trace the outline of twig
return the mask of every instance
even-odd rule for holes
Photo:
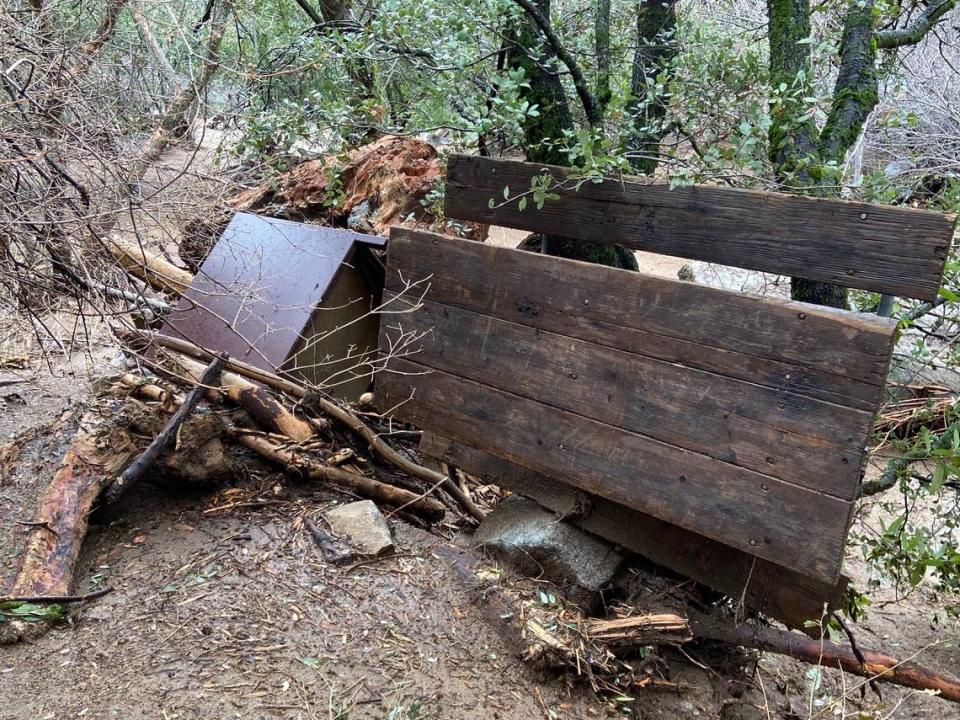
[[[859,646],[852,630],[839,613],[833,611],[832,616],[841,627],[848,639],[851,649],[865,670],[867,664],[867,660]],[[871,679],[868,681],[871,688],[876,694],[882,700],[882,694],[880,689],[875,680]],[[862,693],[861,697],[866,694]]]
[[[101,597],[113,591],[113,587],[109,586],[89,593],[77,595],[48,595],[26,596],[0,596],[0,603],[16,602],[35,603],[63,604],[80,603]]]
[[[222,353],[211,362],[201,376],[197,384],[187,395],[183,402],[157,436],[137,459],[126,468],[119,478],[114,481],[104,494],[106,502],[111,503],[119,499],[129,486],[138,480],[166,447],[170,445],[182,424],[205,395],[208,387],[215,384],[228,357],[227,353]]]
[[[405,457],[388,444],[353,412],[319,395],[310,394],[318,409],[348,427],[366,441],[371,448],[387,462],[414,477],[424,480],[432,485],[439,483],[460,505],[462,509],[475,519],[482,520],[485,515],[446,475],[426,468]],[[304,386],[240,361],[229,359],[225,366],[234,372],[301,399],[309,392]],[[184,340],[137,330],[121,334],[126,337],[134,337],[150,341],[192,357],[206,359],[213,357],[214,353]]]
[[[334,565],[341,565],[351,561],[354,557],[352,553],[345,553],[341,552],[337,549],[331,536],[308,518],[304,516],[304,524],[320,549],[326,561]]]

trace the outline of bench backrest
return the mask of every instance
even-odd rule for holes
[[[957,217],[931,211],[746,190],[704,186],[670,188],[665,185],[651,185],[629,178],[583,183],[576,191],[577,182],[566,168],[469,156],[455,155],[449,158],[444,209],[448,217],[625,246],[647,251],[838,284],[847,287],[930,300],[936,298]],[[529,197],[523,210],[519,198],[542,178],[550,178],[548,185],[559,196],[536,211]]]
[[[846,534],[868,437],[885,379],[895,328],[893,321],[782,300],[752,296],[397,227],[390,236],[385,299],[403,292],[407,281],[429,277],[429,290],[417,311],[383,318],[381,348],[396,347],[398,337],[422,334],[418,353],[391,359],[376,383],[382,407],[395,407],[394,415],[524,467],[830,584],[839,577]],[[670,202],[696,215],[696,228],[664,211],[647,215],[654,231],[622,232],[645,208],[619,180],[559,191],[561,199],[519,212],[501,204],[506,185],[516,194],[542,173],[540,166],[456,157],[451,163],[447,185],[447,212],[456,217],[667,252],[656,229],[704,241],[694,246],[671,243],[672,254],[730,262],[722,235],[706,242],[713,222],[709,206],[673,197]],[[889,272],[882,289],[925,288],[938,282],[943,262],[902,282]],[[875,254],[850,243],[841,254],[881,266]],[[802,229],[788,202],[777,211],[790,229]],[[734,206],[738,192],[724,190],[719,214]],[[897,212],[865,205],[868,216],[884,214],[889,225]],[[930,227],[952,227],[935,214],[920,213]],[[804,275],[821,280],[820,265],[809,265]],[[772,271],[767,261],[739,265]],[[926,247],[949,244],[942,233]],[[654,187],[662,204],[671,191]],[[559,217],[575,206],[577,220]],[[850,204],[820,201],[841,211]],[[767,229],[768,244],[778,230]]]

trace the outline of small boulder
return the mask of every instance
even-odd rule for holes
[[[611,580],[623,559],[623,555],[610,544],[559,518],[533,501],[518,495],[511,495],[502,501],[481,523],[473,536],[477,543],[525,573],[532,575],[542,574],[561,584],[572,583],[591,591],[597,591]]]
[[[390,529],[384,517],[376,505],[370,499],[344,505],[326,513],[326,518],[335,534],[344,540],[360,555],[376,556],[393,550],[393,542]]]

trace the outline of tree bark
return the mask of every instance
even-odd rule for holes
[[[527,12],[515,28],[507,49],[507,65],[512,68],[522,68],[529,85],[520,95],[531,105],[536,105],[539,111],[536,116],[525,118],[522,124],[527,160],[531,162],[567,166],[569,162],[567,155],[561,151],[563,138],[575,132],[576,127],[556,65],[558,56],[543,36],[535,20]],[[541,249],[546,254],[634,270],[638,269],[633,253],[620,247],[555,236],[546,236],[541,239]],[[547,23],[550,18],[550,0],[528,0]]]
[[[801,193],[836,194],[836,190],[825,192],[820,185],[822,166],[818,151],[819,133],[803,99],[807,94],[801,87],[811,78],[812,66],[809,38],[811,33],[809,0],[767,0],[769,26],[771,105],[771,126],[769,132],[769,154],[776,178],[784,190]],[[791,279],[791,297],[795,300],[834,307],[846,307],[846,288],[796,277]]]
[[[574,120],[556,67],[556,56],[551,47],[543,40],[538,28],[532,18],[525,14],[514,31],[507,49],[507,65],[513,69],[522,68],[529,87],[521,90],[523,99],[538,107],[539,113],[535,116],[527,116],[522,123],[526,144],[525,148],[527,159],[532,162],[560,165],[568,165],[566,154],[560,152],[560,144],[565,134],[575,132]],[[550,0],[532,0],[538,11],[546,18],[550,18]]]
[[[677,54],[673,38],[676,28],[676,0],[639,0],[637,12],[636,35],[636,46],[631,74],[630,97],[626,109],[628,124],[623,143],[630,156],[630,163],[635,173],[648,175],[654,173],[659,164],[659,148],[666,131],[664,120],[667,110],[667,99],[657,89],[657,77],[666,67],[668,60]]]
[[[68,595],[73,580],[75,567],[88,526],[88,519],[95,502],[101,493],[136,452],[136,448],[122,430],[113,426],[110,419],[122,409],[122,402],[108,399],[103,406],[91,409],[83,415],[77,432],[50,483],[41,496],[21,558],[17,575],[7,595],[19,596]],[[18,641],[35,636],[47,629],[47,623],[11,621],[0,626],[0,644]]]
[[[866,119],[879,100],[878,87],[875,68],[876,52],[873,41],[873,16],[874,0],[862,0],[862,3],[852,3],[845,16],[838,75],[835,83],[831,109],[818,141],[818,153],[821,165],[832,163],[839,168],[843,165],[846,155],[859,139]],[[839,189],[842,179],[838,170],[829,185]],[[824,169],[821,181],[828,181],[828,171]]]
[[[596,96],[601,112],[605,110],[611,99],[612,95],[610,80],[611,52],[610,43],[610,10],[611,0],[597,0],[595,12],[595,47],[597,70]]]

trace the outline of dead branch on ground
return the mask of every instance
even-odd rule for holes
[[[812,638],[802,634],[769,627],[760,627],[750,624],[737,625],[710,618],[701,617],[691,621],[691,629],[695,637],[785,655],[810,664],[837,669],[872,680],[877,680],[921,690],[935,690],[945,699],[960,703],[960,679],[925,667],[911,661],[899,660],[883,652],[863,648],[859,649],[865,661],[861,661],[851,646]]]
[[[426,468],[403,455],[392,447],[352,411],[327,398],[314,394],[312,398],[316,408],[359,435],[383,460],[411,476],[441,487],[452,496],[469,515],[479,521],[485,515],[460,488],[445,474]],[[302,385],[237,360],[232,359],[227,362],[227,367],[238,374],[299,399],[307,397],[309,391]],[[214,356],[212,352],[187,341],[143,331],[134,330],[121,333],[121,338],[145,340],[194,358],[208,360]]]
[[[408,490],[390,485],[359,474],[326,465],[310,458],[304,453],[284,448],[262,436],[247,432],[231,424],[227,424],[226,432],[232,439],[266,459],[283,467],[289,472],[314,480],[323,480],[335,486],[354,491],[363,496],[378,500],[396,508],[401,508],[432,522],[442,519],[445,509],[441,503],[424,495],[419,495]]]

